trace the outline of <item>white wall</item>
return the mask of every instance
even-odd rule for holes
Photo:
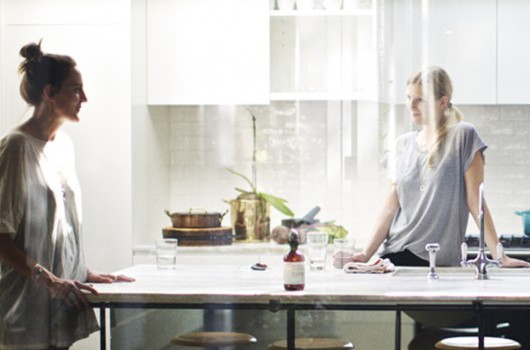
[[[43,39],[42,47],[45,52],[64,53],[74,57],[83,76],[88,102],[84,104],[80,116],[80,124],[69,124],[65,128],[72,138],[76,148],[76,164],[83,192],[84,219],[83,223],[85,247],[88,262],[94,269],[111,271],[129,265],[131,260],[131,141],[129,3],[124,0],[103,0],[79,3],[63,0],[33,1],[28,0],[23,2],[4,0],[3,60],[5,104],[2,111],[7,117],[9,129],[13,127],[31,114],[18,94],[19,80],[17,70],[20,59],[18,52],[23,45]]]
[[[146,5],[144,0],[132,2],[131,48],[132,74],[131,78],[132,88],[132,184],[132,199],[133,215],[132,220],[133,240],[135,244],[151,243],[162,234],[162,227],[167,226],[169,218],[163,213],[164,209],[169,209],[169,139],[170,135],[169,122],[169,109],[165,107],[147,107],[147,90],[146,73],[147,69],[146,40]]]

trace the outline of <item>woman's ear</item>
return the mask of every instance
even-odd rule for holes
[[[441,109],[445,109],[448,108],[449,104],[449,100],[448,96],[443,95],[438,101],[439,105]]]
[[[50,84],[48,84],[44,87],[43,92],[43,97],[50,101],[54,102],[55,101],[56,89]]]

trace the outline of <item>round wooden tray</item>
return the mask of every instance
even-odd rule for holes
[[[166,238],[178,238],[178,246],[207,246],[228,245],[232,244],[233,236],[231,227],[200,228],[183,228],[167,227],[162,229],[163,237]]]

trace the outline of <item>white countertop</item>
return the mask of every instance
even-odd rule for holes
[[[530,304],[530,269],[489,269],[490,280],[475,280],[473,270],[461,268],[438,268],[440,278],[436,280],[427,280],[427,268],[402,268],[393,273],[379,274],[349,274],[329,266],[326,271],[319,272],[307,271],[305,291],[288,292],[283,289],[283,274],[281,262],[270,264],[266,271],[253,271],[247,263],[235,263],[231,260],[224,261],[221,256],[218,261],[211,261],[207,264],[178,264],[174,270],[158,270],[155,265],[138,265],[116,272],[136,278],[136,283],[95,284],[100,295],[88,297],[93,302],[140,303],[219,303],[223,304],[238,303],[260,303],[267,304],[272,300],[284,303],[295,303],[300,304],[315,303],[345,305],[378,304],[468,304],[474,301],[497,304]]]

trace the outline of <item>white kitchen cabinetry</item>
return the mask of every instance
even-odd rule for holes
[[[499,104],[530,104],[530,49],[525,42],[527,35],[530,31],[530,23],[528,15],[530,14],[530,2],[517,0],[503,0],[498,2],[498,82],[497,91]]]
[[[406,80],[413,72],[427,66],[435,65],[443,67],[452,78],[454,87],[453,101],[458,104],[495,104],[497,100],[496,92],[497,80],[497,41],[496,0],[467,0],[423,1],[406,0],[402,1],[384,1],[387,6],[386,17],[392,19],[392,25],[395,29],[391,39],[385,47],[387,61],[390,66],[387,70],[387,83],[392,85],[389,89],[396,97],[397,102],[404,102],[404,88]]]
[[[454,91],[454,102],[458,104],[496,104],[496,0],[446,0],[444,1],[430,1],[428,23],[428,41],[425,45],[428,53],[427,63],[442,66],[452,78]]]
[[[269,0],[148,0],[147,7],[148,35],[147,39],[148,89],[148,104],[155,105],[258,104],[268,104],[269,97]]]
[[[376,69],[377,65],[374,34],[375,18],[373,8],[364,9],[327,10],[323,9],[305,10],[271,10],[271,100],[375,100],[377,81]]]

